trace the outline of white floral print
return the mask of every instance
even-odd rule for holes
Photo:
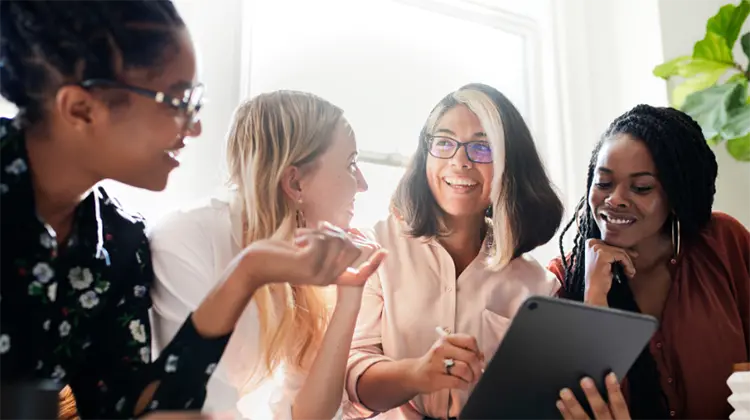
[[[41,294],[43,287],[41,283],[35,280],[30,283],[28,287],[28,294],[32,296],[37,296]]]
[[[38,360],[37,363],[35,370],[41,370],[44,366],[44,364],[42,360]]]
[[[146,295],[146,291],[147,291],[146,287],[141,285],[138,285],[134,287],[134,296],[140,298]]]
[[[82,290],[88,288],[93,282],[93,276],[91,272],[88,268],[75,267],[70,270],[68,277],[73,288],[77,290]]]
[[[90,290],[80,296],[79,300],[83,308],[87,309],[91,309],[99,303],[99,298],[95,292]]]
[[[133,339],[140,343],[145,343],[146,337],[145,326],[137,319],[130,321],[129,326]]]
[[[46,320],[45,320],[42,326],[45,331],[48,331],[50,327],[51,322],[52,321],[48,319]]]
[[[170,373],[174,373],[177,369],[177,365],[179,358],[178,356],[170,354],[167,359],[165,366],[165,372]]]
[[[24,160],[20,158],[18,158],[5,167],[5,171],[10,174],[17,175],[21,174],[27,170],[27,166]]]
[[[4,183],[0,183],[0,194],[4,194],[8,192],[9,191],[9,187],[5,184]]]
[[[216,363],[212,363],[208,365],[205,372],[208,375],[212,375],[215,370],[217,366],[217,364]]]
[[[51,283],[48,287],[47,292],[47,296],[51,302],[55,302],[57,295],[57,283]]]
[[[66,320],[65,320],[59,325],[58,330],[59,328],[60,337],[65,337],[69,335],[71,328],[71,327],[70,323]]]
[[[40,245],[47,249],[51,249],[55,247],[56,243],[56,240],[46,231],[41,234],[40,235]]]
[[[4,354],[8,352],[10,348],[10,338],[7,334],[4,334],[0,335],[0,354]]]
[[[66,373],[64,369],[59,365],[56,365],[53,372],[52,373],[51,377],[54,379],[62,379],[65,377]]]
[[[118,400],[115,406],[116,411],[118,412],[122,412],[124,405],[126,401],[125,397],[123,397],[119,400]]]
[[[141,360],[145,363],[149,363],[151,358],[151,352],[149,347],[141,347],[140,352]]]
[[[54,276],[54,271],[48,264],[44,262],[40,262],[35,265],[32,271],[33,274],[40,283],[45,284],[49,282]]]

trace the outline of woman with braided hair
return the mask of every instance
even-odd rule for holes
[[[362,253],[350,239],[326,228],[298,231],[296,244],[269,239],[255,242],[240,252],[214,287],[181,325],[155,362],[151,363],[150,290],[154,278],[150,250],[141,218],[126,214],[96,183],[107,178],[154,191],[165,189],[169,173],[180,164],[175,158],[187,137],[197,136],[202,128],[196,116],[201,107],[202,87],[196,80],[196,60],[190,35],[171,1],[146,0],[114,1],[26,1],[0,0],[0,94],[20,109],[15,119],[0,119],[0,179],[2,270],[0,318],[0,358],[3,392],[49,379],[70,387],[81,418],[130,418],[152,410],[200,409],[204,403],[206,384],[222,354],[236,323],[255,291],[266,284],[289,282],[316,285],[359,283],[368,270],[347,269]]]
[[[652,315],[660,321],[660,327],[619,386],[613,378],[608,378],[609,406],[605,403],[587,378],[581,384],[596,417],[601,418],[728,418],[731,408],[727,401],[730,391],[726,384],[735,363],[748,362],[750,341],[750,232],[733,217],[712,210],[717,172],[716,160],[696,122],[679,110],[639,105],[615,120],[595,148],[588,168],[587,193],[560,238],[561,257],[551,261],[550,268],[562,283],[561,296],[599,306],[605,306]],[[562,390],[558,407],[565,419],[586,418],[586,414],[569,390]],[[562,236],[573,227],[576,231],[573,250],[567,256],[563,251]]]

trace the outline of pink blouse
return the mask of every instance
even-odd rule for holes
[[[488,247],[486,241],[477,258],[456,278],[455,266],[448,252],[435,240],[408,237],[403,232],[403,223],[392,216],[374,226],[373,238],[391,253],[389,257],[367,284],[354,336],[347,369],[346,390],[356,411],[346,410],[345,416],[349,418],[369,416],[375,414],[358,401],[357,383],[361,375],[373,364],[383,361],[420,357],[426,353],[438,338],[435,328],[440,326],[450,332],[464,333],[475,337],[488,359],[494,354],[508,327],[511,319],[525,299],[532,295],[553,295],[559,287],[555,277],[530,256],[526,255],[518,258],[499,270],[490,269],[486,263]],[[404,405],[379,415],[381,419],[420,419],[426,416],[437,418],[445,417],[451,395],[450,416],[457,416],[468,398],[469,392],[457,390],[443,390],[434,393],[419,395]]]

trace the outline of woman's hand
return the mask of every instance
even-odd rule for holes
[[[336,284],[345,287],[350,286],[359,288],[363,287],[369,278],[376,272],[380,265],[387,255],[387,251],[383,250],[379,244],[366,238],[358,229],[349,229],[347,232],[348,237],[362,253],[359,259],[355,263],[357,268],[349,268],[337,279]]]
[[[610,373],[605,380],[608,396],[609,404],[604,401],[591,378],[584,378],[581,382],[581,386],[592,410],[595,419],[629,420],[630,416],[628,408],[622,393],[621,394],[620,386],[614,373]],[[577,400],[571,389],[563,389],[560,393],[561,399],[557,401],[557,407],[565,420],[580,419],[589,419],[589,417]]]
[[[326,286],[334,283],[348,285],[362,283],[375,271],[385,256],[384,252],[377,252],[357,268],[351,267],[361,256],[363,251],[353,239],[342,230],[324,222],[316,229],[300,229],[296,231],[294,243],[273,239],[260,240],[249,245],[242,254],[240,265],[248,278],[255,284],[284,283]]]
[[[415,391],[419,394],[425,394],[445,389],[468,389],[470,385],[478,381],[483,371],[484,355],[479,349],[475,338],[465,334],[451,334],[439,338],[427,353],[417,360],[410,375]],[[446,360],[453,360],[452,367],[446,367]]]
[[[618,248],[607,244],[601,240],[597,239],[590,239],[586,241],[585,266],[585,288],[584,301],[596,305],[603,306],[607,306],[607,296],[612,284],[612,263],[617,262],[621,263],[625,270],[626,275],[631,279],[635,274],[635,267],[632,260],[638,256],[637,252]]]

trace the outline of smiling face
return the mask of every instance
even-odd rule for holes
[[[301,207],[309,226],[316,226],[319,221],[326,221],[344,229],[348,228],[354,213],[354,202],[356,193],[367,191],[368,186],[361,171],[357,165],[357,147],[354,134],[347,122],[343,119],[335,129],[330,147],[312,164],[313,168],[302,175],[299,182],[302,201]]]
[[[611,245],[623,248],[633,248],[644,241],[660,235],[670,212],[666,194],[657,176],[657,170],[649,150],[643,142],[627,134],[618,134],[611,138],[605,140],[599,152],[589,192],[588,204],[601,233],[601,239]]]
[[[483,154],[492,156],[486,133],[476,115],[464,105],[457,105],[444,113],[431,133],[433,137],[429,146],[431,151],[427,157],[426,168],[427,182],[437,203],[446,214],[453,217],[474,216],[484,213],[491,203],[490,196],[493,173],[493,163],[476,163],[470,159],[468,153],[472,154],[473,160],[481,160]],[[442,152],[450,149],[452,142],[466,143],[475,142],[469,145],[458,147],[451,158],[439,158],[434,155],[449,156],[450,153],[442,154]]]

